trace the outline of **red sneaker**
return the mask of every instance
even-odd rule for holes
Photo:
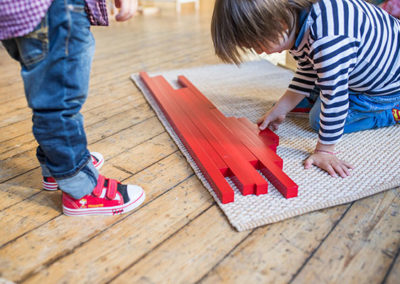
[[[113,179],[107,179],[103,176],[99,175],[97,185],[91,194],[85,196],[80,199],[75,199],[63,192],[62,203],[63,201],[63,210],[64,214],[71,216],[100,215],[116,215],[125,213],[134,209],[144,202],[145,198],[145,193],[142,188],[136,185],[124,185]]]
[[[53,191],[58,189],[58,185],[56,181],[53,177],[44,177],[43,175],[43,182],[42,182],[44,190]],[[101,153],[95,152],[91,152],[91,157],[94,167],[98,170],[103,166],[104,162],[104,158]]]

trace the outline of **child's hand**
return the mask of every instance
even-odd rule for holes
[[[337,177],[337,174],[343,178],[351,175],[350,170],[355,168],[350,164],[337,158],[335,154],[333,153],[334,149],[334,145],[325,145],[318,143],[315,152],[307,158],[304,165],[305,169],[309,169],[313,165],[314,165],[324,170],[329,173],[333,177]]]
[[[286,114],[287,113],[282,113],[278,112],[274,106],[273,108],[266,112],[262,117],[258,119],[257,124],[259,124],[259,128],[260,130],[264,130],[269,127],[270,129],[274,131],[278,129],[280,124],[285,120]]]
[[[278,129],[280,124],[285,120],[287,113],[293,109],[303,98],[304,100],[304,95],[298,94],[288,89],[285,93],[273,107],[257,121],[259,125],[260,130],[264,130],[268,127],[274,131]]]
[[[124,21],[128,20],[136,13],[138,6],[138,0],[115,0],[115,5],[119,10],[118,14],[115,17],[117,21]]]

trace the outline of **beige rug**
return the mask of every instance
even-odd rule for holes
[[[233,226],[240,231],[283,220],[298,215],[320,209],[353,201],[382,191],[400,186],[400,125],[376,130],[372,130],[344,135],[336,150],[340,152],[339,157],[355,165],[356,169],[352,172],[352,176],[344,179],[340,178],[333,178],[323,171],[315,167],[308,170],[304,169],[303,162],[314,148],[318,136],[309,128],[307,119],[301,118],[288,118],[276,133],[280,136],[280,144],[276,152],[284,161],[284,170],[299,186],[298,197],[286,200],[270,183],[268,194],[260,196],[242,196],[239,191],[235,188],[235,202],[223,205],[219,201],[204,177],[198,168],[139,78],[136,73],[132,78],[153,108],[169,133],[186,157],[196,174],[213,196]],[[173,85],[178,87],[176,80],[178,75],[184,75],[227,116],[246,117],[255,122],[283,93],[291,79],[292,75],[290,71],[277,67],[266,61],[255,61],[244,64],[239,68],[232,65],[218,65],[149,74],[152,76],[161,74]]]

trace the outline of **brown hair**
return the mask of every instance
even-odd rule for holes
[[[216,0],[213,13],[211,27],[211,33],[216,55],[226,62],[232,62],[238,64],[242,61],[242,56],[240,51],[250,48],[262,45],[268,46],[269,43],[277,43],[282,35],[288,32],[285,30],[289,27],[288,35],[296,28],[298,15],[301,10],[309,7],[319,0]]]

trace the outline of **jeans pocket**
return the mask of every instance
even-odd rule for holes
[[[22,37],[19,37],[15,39],[19,54],[20,61],[25,67],[29,69],[33,67],[37,63],[41,61],[45,58],[48,53],[49,47],[48,27],[47,14],[35,29],[30,33]]]

